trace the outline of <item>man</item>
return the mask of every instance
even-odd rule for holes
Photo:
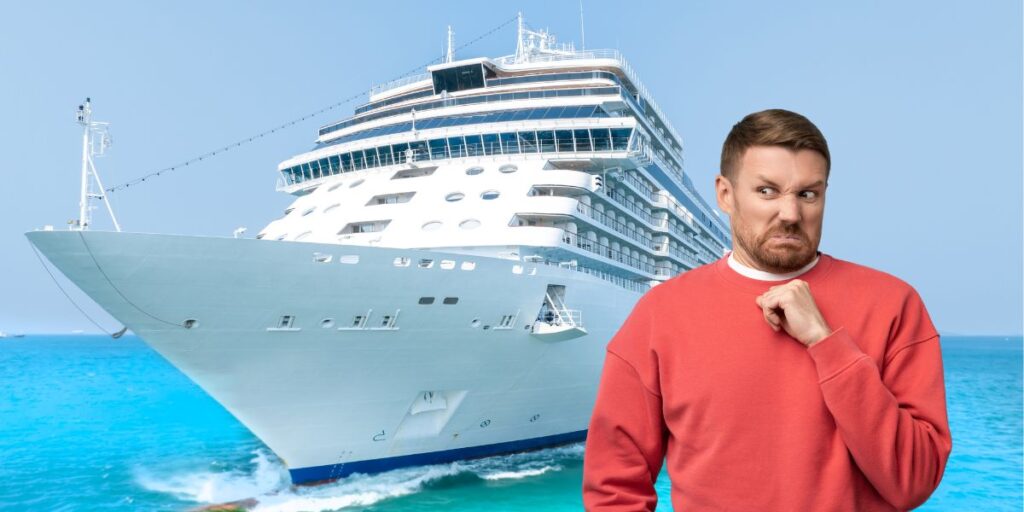
[[[952,446],[947,419],[939,337],[915,289],[891,275],[818,253],[831,160],[826,141],[815,125],[797,113],[772,109],[747,116],[732,129],[723,146],[720,175],[715,182],[718,206],[730,216],[734,250],[726,257],[673,278],[645,294],[610,343],[586,444],[583,487],[585,508],[594,512],[654,510],[657,502],[654,485],[666,455],[675,511],[887,511],[911,509],[923,503],[938,485]]]

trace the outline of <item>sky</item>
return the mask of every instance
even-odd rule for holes
[[[722,143],[730,127],[747,113],[769,108],[788,108],[810,117],[828,138],[833,159],[821,251],[899,276],[918,290],[940,332],[977,335],[1022,333],[1022,14],[1020,1],[781,2],[729,1],[604,2],[583,1],[585,47],[618,49],[625,55],[684,140],[684,170],[710,202]],[[81,132],[72,111],[89,95],[96,120],[110,122],[114,144],[97,165],[106,186],[122,183],[310,114],[420,67],[442,55],[448,24],[454,27],[456,47],[470,42],[523,12],[531,27],[548,28],[562,40],[582,45],[579,1],[465,2],[380,2],[14,2],[0,8],[0,97],[5,121],[0,127],[0,147],[7,163],[0,170],[6,192],[0,212],[0,332],[51,333],[97,330],[62,294],[41,265],[23,233],[50,223],[60,229],[78,213]],[[244,225],[251,236],[281,214],[290,197],[275,191],[276,164],[311,147],[318,126],[350,116],[366,96],[204,161],[111,195],[114,210],[126,231],[228,236]],[[514,22],[459,50],[457,58],[506,55],[515,52]],[[106,329],[118,325],[72,287],[71,296]],[[96,211],[95,229],[111,229],[103,209]]]

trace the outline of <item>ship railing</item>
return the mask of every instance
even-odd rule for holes
[[[403,77],[380,84],[375,84],[370,87],[370,95],[373,96],[384,92],[393,89],[414,83],[431,79],[430,78],[430,72]]]
[[[615,249],[611,246],[575,233],[562,229],[562,242],[584,250],[624,264],[646,273],[653,275],[654,265],[630,254],[620,250]]]
[[[575,271],[587,274],[604,280],[628,290],[644,294],[651,286],[646,282],[625,278],[625,277],[579,264],[575,260],[567,261],[545,259],[538,261],[533,261],[536,263]]]
[[[649,248],[653,248],[652,239],[643,235],[641,231],[635,227],[631,228],[629,226],[603,211],[596,210],[593,206],[578,202],[576,207],[577,212],[590,218],[595,220],[601,224],[609,227],[618,234],[625,236],[637,242],[644,247]]]

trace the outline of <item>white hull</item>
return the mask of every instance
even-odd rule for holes
[[[296,484],[366,471],[510,451],[581,439],[585,435],[607,343],[640,296],[599,278],[564,268],[488,257],[419,250],[187,236],[72,231],[27,233],[30,240],[76,285],[216,399],[286,462]],[[585,312],[585,335],[565,340],[541,339],[530,330],[550,284],[565,285],[565,303]],[[356,315],[368,316],[362,329],[348,329]],[[295,317],[291,329],[277,329],[284,315]],[[395,258],[410,258],[410,266],[395,266]],[[516,315],[512,325],[501,327],[505,315]],[[433,259],[432,268],[420,268],[420,259]],[[419,305],[420,297],[435,297],[433,304]],[[317,262],[313,254],[332,257],[330,262]],[[443,304],[444,297],[458,297],[458,304]],[[392,316],[391,328],[378,328],[387,322],[383,315]],[[189,318],[197,322],[193,328],[182,327]]]

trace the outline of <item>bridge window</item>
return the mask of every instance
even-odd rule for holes
[[[442,91],[453,92],[484,87],[484,82],[483,65],[478,63],[469,65],[460,66],[432,71],[434,94],[440,94]]]

